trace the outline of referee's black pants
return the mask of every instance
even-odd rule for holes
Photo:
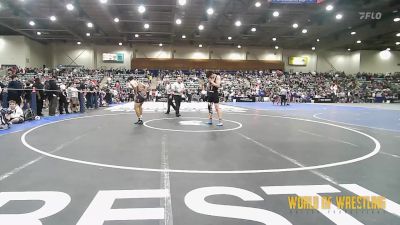
[[[170,113],[170,108],[172,105],[172,107],[176,112],[176,107],[173,102],[173,95],[168,95],[168,99],[167,104],[168,102],[167,107],[167,113]]]
[[[180,110],[180,106],[182,99],[181,95],[174,95],[175,105],[175,107],[176,115],[180,115],[179,110]]]

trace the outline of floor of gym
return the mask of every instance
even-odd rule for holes
[[[61,192],[70,196],[70,202],[53,215],[40,220],[45,225],[95,224],[103,215],[107,225],[128,224],[163,224],[196,225],[219,224],[223,225],[246,224],[294,224],[298,225],[363,224],[369,225],[384,224],[399,224],[400,206],[398,191],[400,187],[400,105],[372,104],[355,105],[295,104],[286,107],[274,106],[270,103],[232,103],[223,105],[225,127],[209,126],[205,124],[207,116],[206,103],[183,103],[180,118],[164,114],[166,105],[162,103],[145,103],[144,126],[134,125],[135,119],[132,103],[113,106],[106,109],[94,110],[82,115],[59,116],[51,119],[45,118],[0,134],[0,192],[5,193]],[[380,195],[386,197],[387,209],[376,212],[360,211],[343,213],[333,210],[329,212],[289,210],[287,194],[279,194],[287,189],[281,185],[302,189],[316,190],[320,187],[335,189],[330,195]],[[117,215],[102,213],[94,200],[100,191],[148,190],[150,196],[133,197],[127,193],[112,201],[112,209],[158,208],[158,211],[141,211],[118,221]],[[44,204],[39,201],[14,201],[4,202],[0,201],[0,219],[2,214],[21,214],[37,210]],[[97,209],[97,217],[87,215]],[[205,199],[202,193],[215,193]],[[162,191],[161,196],[154,196],[157,190]]]

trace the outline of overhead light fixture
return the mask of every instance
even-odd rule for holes
[[[119,46],[122,46],[124,44],[121,42],[120,41]]]
[[[256,3],[255,1],[255,7],[257,7],[257,8],[261,6],[261,2],[257,1]]]
[[[93,23],[89,22],[87,24],[88,29],[89,28],[93,28]]]
[[[396,36],[399,37],[400,37],[400,33],[397,33]]]
[[[381,51],[379,54],[380,57],[384,60],[386,60],[390,58],[391,56],[391,52],[388,50],[383,50],[385,51]]]
[[[229,35],[228,40],[232,40],[232,37],[230,36]]]
[[[182,6],[186,5],[186,2],[188,1],[184,0],[179,0],[178,3],[178,4]]]
[[[279,49],[279,46],[275,46],[275,49]]]
[[[274,42],[278,39],[274,37],[274,38],[271,39],[273,40]]]
[[[243,47],[240,45],[238,45],[237,48],[240,49]]]
[[[146,9],[144,5],[140,5],[138,8],[138,12],[142,14],[146,11]]]
[[[299,25],[296,23],[295,23],[291,26],[296,29],[297,29]]]
[[[182,25],[182,20],[180,19],[176,19],[176,24],[180,25],[181,23]]]
[[[239,20],[235,22],[235,26],[239,27],[240,26],[242,25],[241,20],[240,22]]]
[[[182,39],[186,39],[186,35],[182,35]]]
[[[348,47],[347,51],[351,51],[350,47],[349,49]]]
[[[117,23],[120,21],[119,18],[114,18],[114,22]]]
[[[161,43],[159,43],[159,46],[162,47],[164,45]]]
[[[252,32],[256,32],[258,30],[254,27],[252,28],[251,29]]]
[[[92,35],[90,33],[86,33],[86,36],[89,37]]]
[[[150,27],[150,26],[147,22],[145,25],[144,23],[144,28],[147,29],[151,28]]]
[[[34,21],[30,21],[29,24],[31,26],[35,26],[35,22]]]
[[[277,17],[281,14],[277,11],[274,11],[273,14],[274,17]]]
[[[207,12],[208,15],[212,15],[214,13],[214,9],[210,7],[211,8],[208,8],[206,12]]]
[[[334,7],[332,6],[334,5],[327,5],[326,7],[326,11],[332,11]]]
[[[135,38],[139,38],[139,34],[135,34],[135,36],[134,34]]]
[[[198,28],[200,30],[204,30],[204,26],[203,25],[199,25]]]
[[[201,44],[199,44],[198,47],[201,48],[204,46]]]
[[[70,11],[74,10],[74,5],[73,5],[70,3],[66,5],[67,10]]]
[[[336,17],[337,20],[341,20],[343,17],[343,15],[341,14],[337,14]]]
[[[356,40],[358,41],[355,43],[359,44],[363,42],[361,40]]]
[[[54,16],[50,16],[49,19],[54,22],[55,21],[57,20],[56,16],[52,15]]]
[[[354,35],[357,33],[354,31],[349,34]]]
[[[37,34],[39,37],[42,33],[41,32],[37,32]]]
[[[320,39],[315,40],[318,42],[320,42]]]
[[[397,17],[392,20],[395,22],[399,22],[400,20],[400,18],[398,17]]]
[[[100,0],[100,3],[105,4],[109,1],[107,0]]]
[[[388,48],[385,50],[390,51],[391,51],[391,48]]]
[[[308,32],[308,30],[307,29],[303,29],[302,32],[304,34]]]
[[[81,42],[77,42],[78,45],[81,45]]]
[[[313,52],[316,48],[314,47],[312,47]]]
[[[399,45],[400,45],[400,42],[397,42],[394,44]]]

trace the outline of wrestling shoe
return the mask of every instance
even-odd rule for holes
[[[223,122],[220,121],[218,124],[215,125],[221,127],[223,126]]]
[[[139,120],[135,123],[133,124],[138,125],[142,125],[143,123],[143,121],[141,120]]]
[[[210,121],[206,122],[206,124],[211,125],[213,124],[212,120],[208,120]]]

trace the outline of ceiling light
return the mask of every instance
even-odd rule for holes
[[[240,45],[238,45],[237,48],[240,49],[243,47]]]
[[[182,39],[186,39],[186,35],[182,35]]]
[[[343,15],[341,14],[337,14],[336,17],[337,20],[341,20],[343,17]]]
[[[312,47],[313,52],[316,48],[314,47]]]
[[[399,45],[400,45],[400,42],[397,42],[394,44]]]
[[[279,49],[279,46],[275,46],[275,49]]]
[[[299,25],[296,23],[295,23],[291,26],[296,29],[297,29]]]
[[[146,9],[144,5],[140,5],[138,8],[138,12],[142,14],[146,11]]]
[[[121,42],[120,41],[119,46],[122,46],[124,44]]]
[[[347,51],[351,51],[350,47],[349,49],[348,47]]]
[[[178,3],[178,4],[182,6],[186,5],[186,0],[179,0]]]
[[[239,20],[235,22],[235,26],[239,27],[240,26],[242,25],[241,20],[240,22]]]
[[[229,35],[228,40],[232,40],[232,37],[230,36]]]
[[[37,36],[38,34],[40,37],[41,33],[42,32],[37,32]]]
[[[93,23],[89,22],[87,24],[88,29],[89,28],[93,28]]]
[[[66,5],[67,10],[71,11],[74,10],[74,5],[73,5],[70,3]]]
[[[389,48],[385,49],[388,51],[391,51],[391,49]]]
[[[145,25],[144,23],[144,28],[147,29],[151,28],[150,27],[150,25],[146,23]]]
[[[390,58],[391,56],[391,52],[387,50],[383,50],[385,51],[381,51],[379,54],[382,59],[386,60]]]
[[[320,42],[320,39],[315,40],[318,42]]]
[[[198,47],[201,48],[204,46],[201,44],[200,43]]]
[[[50,16],[50,20],[54,22],[55,21],[57,20],[56,16]]]
[[[274,17],[277,17],[281,14],[277,11],[274,11],[273,14]]]
[[[164,45],[161,43],[158,45],[161,47]]]
[[[278,39],[274,37],[274,38],[271,39],[274,41],[276,41]]]
[[[257,29],[254,27],[252,28],[251,29],[252,32],[256,32]]]
[[[326,11],[330,11],[333,10],[334,7],[331,5],[327,5],[326,7]]]
[[[119,18],[114,18],[114,22],[117,23],[120,21]]]
[[[89,37],[92,35],[90,33],[86,33],[86,36]]]
[[[355,43],[359,44],[362,43],[362,42],[363,41],[359,40]]]
[[[35,26],[35,22],[34,21],[30,21],[29,24],[29,25],[34,26]]]
[[[308,32],[308,30],[307,29],[303,29],[302,32],[304,34]]]
[[[354,35],[357,33],[354,31],[349,34]]]
[[[139,38],[139,34],[135,34],[135,38]]]
[[[100,0],[100,3],[105,4],[109,1],[107,0]]]
[[[399,37],[400,37],[400,33],[397,33],[396,36]]]
[[[261,4],[258,0],[255,4],[256,7],[260,7],[261,5]]]
[[[399,22],[400,20],[400,18],[398,17],[397,17],[392,20],[395,22]]]
[[[182,20],[180,19],[176,19],[176,24],[180,25],[182,22]]]
[[[198,28],[200,30],[204,30],[204,26],[203,25],[199,25]]]
[[[77,42],[78,45],[81,45],[81,42]]]
[[[208,8],[206,12],[207,12],[208,15],[212,15],[214,12],[213,8]]]

